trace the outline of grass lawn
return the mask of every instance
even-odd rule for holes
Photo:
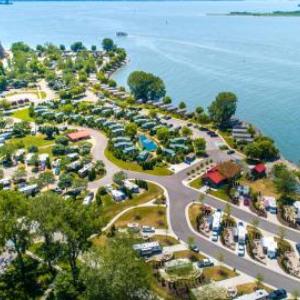
[[[203,187],[203,183],[201,178],[199,177],[195,179],[189,183],[190,186],[194,188],[199,189],[202,187]]]
[[[273,182],[270,179],[266,178],[259,179],[254,181],[250,181],[244,178],[239,182],[242,184],[250,186],[253,190],[255,192],[260,192],[264,195],[271,196],[273,196],[277,198],[280,196],[277,192]]]
[[[32,145],[36,146],[42,149],[39,149],[40,153],[45,153],[41,151],[47,149],[50,145],[54,144],[54,140],[45,140],[45,136],[40,134],[37,135],[29,135],[23,138],[15,138],[10,140],[7,144],[9,144],[15,146],[17,147],[15,148],[20,148],[19,145],[22,147],[27,148]]]
[[[184,251],[180,251],[174,252],[174,259],[183,258],[188,258],[193,262],[204,259],[207,257],[200,253],[196,253],[190,250],[182,250]]]
[[[224,131],[219,130],[218,133],[223,137],[226,142],[231,148],[235,148],[235,145],[233,137],[232,137],[231,133],[232,132]]]
[[[242,284],[237,286],[238,295],[249,294],[253,292],[257,289],[257,284],[254,282],[248,282],[250,283]],[[272,290],[272,289],[262,284],[260,284],[259,288],[265,289],[267,292],[271,292]]]
[[[230,197],[227,194],[225,188],[219,188],[216,190],[209,190],[208,193],[216,197],[226,201],[230,201]]]
[[[27,108],[23,109],[21,109],[16,111],[12,114],[12,118],[13,117],[20,119],[24,121],[33,122],[34,120],[33,118],[29,116],[29,109]]]
[[[220,281],[234,277],[238,275],[238,273],[234,272],[235,271],[229,269],[224,266],[214,266],[212,267],[204,268],[203,273],[205,277],[215,281]]]
[[[170,236],[164,235],[153,235],[155,236],[151,237],[151,240],[156,241],[158,241],[162,247],[169,246],[171,246],[179,244],[178,240],[175,238]]]
[[[189,214],[189,219],[194,229],[197,231],[196,223],[196,219],[200,212],[201,205],[197,204],[193,204],[189,207],[188,216]]]
[[[140,208],[135,208],[129,211],[123,215],[115,222],[115,226],[118,227],[126,227],[128,223],[139,223],[140,225],[144,225],[153,226],[157,228],[167,228],[166,210],[165,207],[138,207]]]
[[[166,168],[161,167],[157,167],[152,170],[143,170],[143,168],[141,166],[134,162],[126,162],[122,160],[120,160],[115,157],[114,156],[112,152],[107,149],[105,149],[105,156],[113,163],[119,167],[123,169],[137,172],[141,172],[154,175],[160,176],[164,176],[173,174],[173,172]]]
[[[148,190],[143,193],[136,196],[135,195],[133,199],[123,201],[120,203],[113,201],[109,195],[104,196],[102,199],[103,203],[103,207],[101,211],[101,215],[104,219],[107,224],[115,215],[116,215],[122,211],[130,207],[133,207],[140,204],[148,202],[162,195],[163,195],[163,190],[157,185],[152,183],[148,183]]]

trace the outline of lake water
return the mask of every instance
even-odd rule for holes
[[[115,37],[115,31],[127,31],[129,37],[116,39],[117,43],[127,50],[130,60],[129,64],[117,73],[115,77],[119,83],[124,85],[130,72],[137,69],[153,72],[165,80],[169,96],[173,97],[175,103],[185,100],[191,110],[199,105],[207,106],[219,91],[233,91],[239,96],[238,116],[255,124],[266,134],[273,137],[285,157],[298,163],[300,157],[300,18],[241,17],[211,16],[207,13],[223,13],[231,11],[254,11],[297,10],[297,1],[268,1],[174,2],[17,2],[10,6],[0,6],[0,39],[6,47],[15,41],[22,40],[32,45],[46,41],[67,44],[80,40],[88,45],[95,44],[99,45],[103,37]]]

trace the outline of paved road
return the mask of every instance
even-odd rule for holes
[[[202,252],[206,253],[217,259],[220,252],[224,254],[224,262],[242,272],[254,277],[258,274],[262,274],[266,283],[276,287],[282,287],[291,292],[295,290],[300,290],[300,281],[284,275],[275,272],[261,265],[254,263],[249,263],[249,260],[239,257],[235,254],[217,245],[194,233],[190,228],[186,219],[185,212],[187,205],[198,198],[199,192],[190,188],[185,186],[181,181],[186,177],[187,169],[173,175],[167,176],[156,176],[143,173],[126,171],[130,178],[135,178],[154,181],[164,186],[168,193],[169,197],[170,222],[172,229],[181,240],[187,241],[190,236],[194,237],[197,244]],[[96,144],[92,150],[94,158],[103,160],[106,166],[107,171],[107,175],[102,179],[89,184],[89,188],[95,189],[101,185],[111,183],[112,177],[114,173],[120,170],[105,157],[104,152],[107,142],[106,137],[97,130],[88,129],[92,137],[96,140]],[[235,206],[232,206],[232,216],[250,223],[255,216],[251,213],[243,210]],[[278,233],[278,226],[266,220],[260,218],[259,228],[274,234]],[[225,203],[206,194],[204,202],[213,207],[224,209]],[[286,227],[286,237],[291,240],[296,242],[300,241],[300,233]]]

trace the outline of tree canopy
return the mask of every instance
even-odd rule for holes
[[[231,92],[222,92],[217,95],[216,99],[212,102],[208,109],[210,117],[216,124],[218,126],[222,128],[226,128],[227,127],[231,117],[235,114],[237,106],[237,98],[235,94]]]
[[[106,51],[111,51],[116,49],[116,45],[114,43],[112,39],[108,38],[104,38],[102,41],[102,48]]]
[[[277,158],[278,158],[279,152],[279,151],[274,144],[273,140],[267,137],[259,137],[255,139],[255,141],[247,145],[246,146],[244,150],[247,157],[252,159],[267,160],[273,160]]]
[[[134,71],[129,75],[128,80],[128,85],[130,89],[132,94],[134,95],[135,99],[152,100],[157,100],[165,96],[166,92],[165,85],[162,79],[150,73],[148,73],[141,71]]]

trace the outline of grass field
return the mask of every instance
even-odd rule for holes
[[[40,150],[48,148],[50,145],[54,144],[54,141],[52,140],[45,140],[45,136],[40,134],[36,135],[29,135],[23,138],[16,138],[12,139],[7,143],[14,146],[21,148],[17,146],[23,145],[22,147],[28,148],[28,147],[33,145],[39,148],[43,147],[42,149],[38,149]]]
[[[123,169],[137,172],[141,172],[154,175],[160,176],[164,176],[173,174],[173,172],[166,168],[161,167],[157,167],[152,170],[143,170],[141,166],[136,163],[132,162],[126,162],[122,160],[120,160],[115,157],[114,156],[112,152],[107,149],[105,149],[105,156],[113,163],[119,167]]]
[[[194,229],[197,230],[196,223],[196,219],[200,212],[200,206],[201,208],[200,204],[195,204],[197,203],[193,204],[189,207],[188,213],[189,215],[189,219]]]
[[[276,189],[273,182],[270,179],[266,178],[259,179],[254,181],[250,181],[244,178],[239,182],[242,184],[250,186],[254,192],[261,192],[261,194],[271,196],[277,197],[276,198],[280,196],[276,190]]]
[[[165,247],[166,246],[171,246],[179,244],[179,241],[173,237],[165,235],[153,235],[155,236],[151,237],[151,240],[159,242],[161,246]]]
[[[216,190],[209,190],[208,193],[216,197],[226,201],[230,201],[230,197],[227,194],[225,190],[226,189],[221,187]]]
[[[167,228],[166,209],[163,207],[138,207],[140,208],[135,208],[127,212],[123,215],[115,222],[115,226],[118,227],[126,227],[128,223],[138,223],[141,225],[153,226],[157,228]]]
[[[253,292],[258,288],[256,283],[254,282],[248,282],[250,283],[242,284],[237,286],[238,295],[249,294]],[[267,292],[271,292],[272,290],[272,289],[262,284],[260,284],[259,288],[265,289]]]
[[[12,117],[20,119],[24,121],[33,122],[34,120],[33,118],[29,116],[29,109],[27,108],[23,108],[25,109],[21,109],[16,111],[12,114]]]
[[[224,266],[214,266],[212,267],[204,268],[203,273],[205,277],[215,281],[219,281],[227,279],[234,277],[238,275],[238,273],[234,272],[235,271],[229,269]]]
[[[130,200],[126,200],[120,203],[118,203],[112,200],[110,196],[104,196],[102,200],[103,202],[103,207],[101,211],[101,216],[105,219],[103,220],[107,223],[116,215],[122,211],[130,207],[133,207],[140,204],[148,202],[162,195],[163,195],[163,190],[157,185],[152,183],[148,183],[148,190],[143,193],[136,196],[134,196],[134,198]]]

